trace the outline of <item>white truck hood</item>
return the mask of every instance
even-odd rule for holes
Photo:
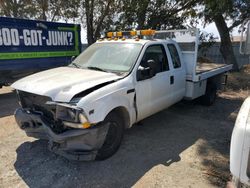
[[[62,67],[58,68],[52,69],[31,75],[21,79],[10,85],[15,89],[31,93],[50,97],[53,101],[64,102],[68,102],[77,94],[88,89],[103,83],[115,80],[121,78],[121,76],[117,76],[116,74],[97,71],[85,69],[80,69],[69,67]]]

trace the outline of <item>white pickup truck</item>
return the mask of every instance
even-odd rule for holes
[[[29,136],[42,139],[49,139],[49,149],[67,158],[77,160],[103,160],[114,154],[118,149],[122,140],[124,129],[129,128],[137,122],[170,106],[184,99],[192,100],[200,97],[203,104],[210,105],[214,102],[217,89],[219,89],[223,78],[223,74],[231,69],[232,65],[206,63],[197,63],[199,30],[195,29],[185,30],[159,31],[147,30],[128,32],[119,32],[107,33],[111,38],[100,40],[89,47],[72,62],[70,66],[52,69],[29,76],[14,83],[12,87],[16,89],[21,107],[14,112],[17,123]],[[126,38],[128,33],[135,36],[131,39]],[[191,44],[186,51],[187,44]]]
[[[235,188],[248,187],[250,187],[250,97],[248,97],[244,102],[239,112],[232,135],[231,141],[230,158],[230,170],[232,174],[233,184]]]
[[[244,187],[250,187],[250,95],[242,105],[237,117],[233,131],[231,139],[230,158],[230,170],[232,174],[233,184],[231,187],[239,188]],[[250,18],[242,24],[241,42],[240,49],[240,53],[244,55],[249,55],[250,58]],[[245,41],[243,38],[243,33],[244,31],[243,26],[247,25]],[[249,62],[250,64],[250,60],[249,58]]]

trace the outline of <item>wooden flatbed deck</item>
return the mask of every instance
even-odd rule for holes
[[[226,64],[222,64],[210,63],[201,62],[197,62],[196,70],[196,74],[199,74],[210,71],[211,70],[219,68],[226,66]]]

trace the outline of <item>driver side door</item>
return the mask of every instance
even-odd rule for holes
[[[138,114],[137,121],[138,121],[155,113],[164,109],[172,104],[171,100],[172,96],[171,87],[171,70],[169,66],[168,59],[166,54],[165,47],[161,44],[157,44],[148,46],[143,57],[141,62],[139,68],[147,68],[147,60],[153,60],[155,64],[155,75],[150,77],[146,77],[143,79],[137,80],[136,89],[136,97]]]

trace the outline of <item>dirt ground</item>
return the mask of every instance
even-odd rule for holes
[[[16,124],[13,116],[13,112],[18,106],[15,94],[8,86],[0,90],[0,187],[96,187],[181,187],[224,187],[226,182],[230,179],[229,162],[230,137],[238,111],[244,99],[250,94],[249,85],[250,73],[244,72],[246,76],[244,81],[241,74],[231,74],[229,77],[229,88],[225,89],[219,93],[216,103],[210,107],[205,107],[193,102],[187,102],[183,101],[143,121],[142,125],[137,125],[126,131],[123,143],[118,152],[112,157],[104,161],[95,162],[77,162],[69,161],[48,151],[46,141],[37,140],[27,137],[24,132],[19,129]]]

